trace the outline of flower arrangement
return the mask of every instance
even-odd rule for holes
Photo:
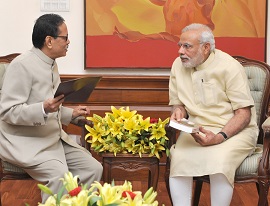
[[[98,182],[94,182],[88,190],[86,185],[78,186],[78,176],[73,177],[72,173],[68,172],[70,173],[65,174],[63,178],[59,179],[63,182],[63,186],[57,194],[53,194],[51,190],[47,187],[41,184],[38,184],[38,187],[45,193],[50,195],[44,204],[40,203],[37,205],[42,206],[110,206],[158,206],[158,201],[154,199],[157,197],[157,192],[153,191],[153,187],[149,188],[143,196],[141,191],[132,191],[132,185],[129,181],[125,181],[123,185],[114,185],[114,181],[112,184],[105,183],[103,186]]]
[[[115,156],[118,153],[124,153],[139,154],[140,156],[143,154],[149,154],[149,156],[155,156],[159,159],[161,151],[165,151],[167,156],[169,154],[168,141],[168,137],[166,137],[165,125],[169,122],[169,118],[163,121],[160,119],[151,119],[150,117],[144,118],[134,110],[130,112],[129,107],[122,107],[118,109],[112,106],[111,109],[112,112],[105,113],[105,117],[103,119],[100,115],[93,114],[93,117],[86,117],[93,122],[93,128],[86,124],[86,128],[89,132],[84,138],[90,143],[95,152],[109,152],[114,153]]]

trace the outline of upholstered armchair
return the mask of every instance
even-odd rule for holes
[[[11,174],[10,178],[29,178],[29,176],[20,168],[6,162],[1,160],[0,163],[0,175],[1,181],[4,177],[5,178]],[[19,55],[18,53],[14,53],[9,55],[0,57],[0,96],[1,94],[1,90],[3,82],[5,72],[8,65],[15,57]]]
[[[235,183],[248,183],[252,182],[256,183],[259,199],[258,206],[264,206],[268,205],[267,197],[269,188],[270,167],[269,166],[270,138],[270,117],[268,117],[269,104],[270,94],[270,66],[262,62],[254,60],[239,56],[234,56],[244,67],[248,78],[252,96],[254,100],[257,114],[257,122],[260,130],[256,149],[253,154],[245,159],[239,167],[236,172],[235,179]],[[196,177],[193,204],[195,206],[197,206],[199,202],[203,182],[209,182],[209,176],[204,176],[202,177]],[[177,136],[177,132],[172,128],[168,126],[167,131],[169,136],[171,145],[176,143]],[[170,160],[168,157],[167,161],[165,175],[166,187],[170,195],[169,184],[169,178]]]

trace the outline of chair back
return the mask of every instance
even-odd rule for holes
[[[245,69],[249,83],[250,91],[251,89],[251,94],[254,100],[257,117],[257,123],[260,131],[259,132],[258,143],[261,144],[263,143],[263,131],[261,126],[262,124],[268,116],[268,112],[270,95],[270,66],[266,63],[254,60],[239,56],[234,56],[234,58],[240,62],[243,66]]]
[[[12,53],[14,54],[10,54],[5,56],[0,56],[0,94],[1,96],[1,91],[4,78],[4,76],[6,69],[8,65],[13,59],[19,55],[19,53]]]
[[[6,69],[9,64],[13,59],[19,55],[19,53],[14,53],[4,56],[0,56],[0,98],[1,96],[2,91],[2,86]],[[26,174],[22,169],[7,162],[3,161],[0,158],[0,179],[2,180],[3,177],[12,173],[22,174]]]

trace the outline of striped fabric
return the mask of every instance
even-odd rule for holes
[[[245,66],[245,70],[249,81],[249,85],[253,99],[254,99],[257,116],[257,122],[259,122],[259,119],[261,115],[261,102],[262,96],[264,92],[264,88],[266,75],[263,70],[258,67],[254,66]],[[256,148],[256,149],[252,155],[247,157],[242,163],[236,171],[236,176],[246,175],[250,174],[251,175],[256,175],[258,171],[258,167],[260,158],[262,157],[263,145],[258,144]]]
[[[26,172],[22,169],[21,168],[14,165],[8,162],[1,160],[2,161],[2,165],[3,173],[7,173],[12,172],[17,173],[26,174]]]
[[[253,99],[254,99],[257,116],[257,122],[259,122],[259,119],[261,115],[261,99],[264,92],[265,81],[266,75],[263,70],[258,67],[254,66],[245,66],[245,70],[249,81],[249,85]]]
[[[0,63],[0,90],[1,90],[3,82],[3,77],[6,70],[6,68],[8,64],[6,63]]]
[[[236,171],[236,176],[246,175],[250,174],[252,175],[256,175],[258,171],[258,167],[260,158],[262,157],[263,145],[259,144],[258,144],[256,148],[256,149],[252,155],[247,157],[241,164]]]

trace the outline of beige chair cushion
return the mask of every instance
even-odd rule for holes
[[[261,109],[262,97],[264,92],[265,84],[266,74],[262,69],[255,65],[251,66],[245,66],[245,71],[247,75],[249,83],[251,94],[254,100],[256,112],[257,114],[257,122],[259,122],[261,114]],[[257,144],[256,149],[251,156],[248,156],[241,164],[236,171],[236,176],[253,175],[257,175],[259,162],[261,157],[262,157],[263,145],[261,144]]]
[[[25,175],[25,171],[22,169],[12,164],[1,160],[2,161],[3,173],[13,172],[18,173],[24,173]],[[5,72],[8,65],[8,63],[0,63],[0,96],[1,94],[1,90],[2,86]]]
[[[257,117],[257,122],[258,124],[260,119],[261,113],[261,108],[262,98],[264,91],[265,85],[266,73],[260,68],[256,66],[245,66],[245,71],[249,81],[249,85],[251,93],[252,96],[255,104],[255,106]]]
[[[8,63],[0,63],[0,92],[2,87],[2,86],[5,72],[8,65]]]
[[[256,175],[258,171],[258,167],[261,156],[262,158],[263,145],[261,144],[257,144],[257,146],[255,150],[252,155],[247,157],[241,164],[236,171],[236,176],[240,176],[253,174]]]
[[[3,173],[11,173],[9,172],[15,173],[19,173],[26,174],[26,172],[22,169],[21,168],[14,165],[8,162],[2,160],[2,165]]]

